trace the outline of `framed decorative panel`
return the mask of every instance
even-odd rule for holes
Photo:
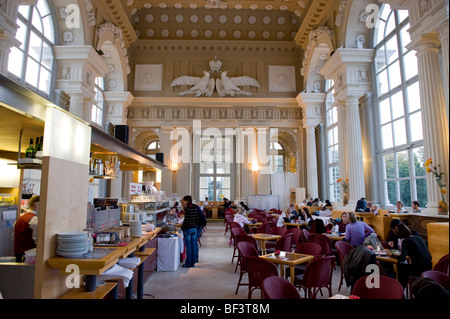
[[[296,92],[295,66],[268,66],[269,86],[269,92]]]
[[[162,86],[163,64],[136,64],[135,71],[135,82],[134,89],[137,91],[162,91]]]

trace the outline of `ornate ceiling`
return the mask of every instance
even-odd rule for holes
[[[126,12],[130,23],[138,38],[144,40],[224,40],[267,41],[291,41],[295,39],[300,28],[303,20],[309,10],[321,1],[305,0],[301,1],[291,0],[240,0],[236,1],[206,0],[183,1],[177,0],[120,0],[122,7]]]

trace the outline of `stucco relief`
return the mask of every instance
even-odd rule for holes
[[[268,66],[269,88],[269,92],[296,92],[295,66]]]
[[[135,70],[135,91],[162,91],[162,83],[163,69],[163,65],[159,64],[151,64],[145,65],[141,64],[137,64]]]

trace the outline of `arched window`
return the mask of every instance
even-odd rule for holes
[[[18,15],[17,23],[19,27],[16,34],[16,38],[21,44],[20,46],[11,48],[8,61],[8,70],[11,77],[49,96],[52,86],[52,73],[54,61],[53,56],[53,47],[55,39],[54,23],[50,8],[46,0],[39,0],[36,6],[24,5],[20,5]]]
[[[156,154],[160,152],[160,144],[159,140],[156,140],[152,139],[148,144],[147,148],[146,146],[145,154],[151,158],[155,159],[156,161]]]
[[[104,78],[102,77],[97,77],[95,81],[94,92],[95,90],[94,103],[92,104],[91,113],[91,121],[101,126],[102,126],[103,122],[104,97]]]
[[[374,30],[374,46],[376,51],[374,65],[375,69],[379,127],[381,135],[379,153],[383,168],[383,181],[386,205],[393,205],[399,199],[408,207],[412,200],[419,200],[422,206],[427,204],[426,182],[425,178],[422,121],[418,77],[418,66],[415,52],[409,49],[410,37],[408,31],[410,27],[409,23],[408,10],[391,10],[388,5],[383,5],[380,14],[379,27]]]
[[[329,197],[331,202],[336,202],[340,200],[340,185],[336,182],[339,178],[339,156],[338,133],[338,113],[334,98],[334,82],[331,80],[326,80],[326,121],[328,160],[327,164],[328,170],[330,193]]]

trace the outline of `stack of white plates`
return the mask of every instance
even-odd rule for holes
[[[89,251],[88,236],[87,231],[71,231],[69,232],[62,232],[57,234],[57,246],[56,251],[57,255],[64,257],[72,258],[79,257],[85,254]]]

